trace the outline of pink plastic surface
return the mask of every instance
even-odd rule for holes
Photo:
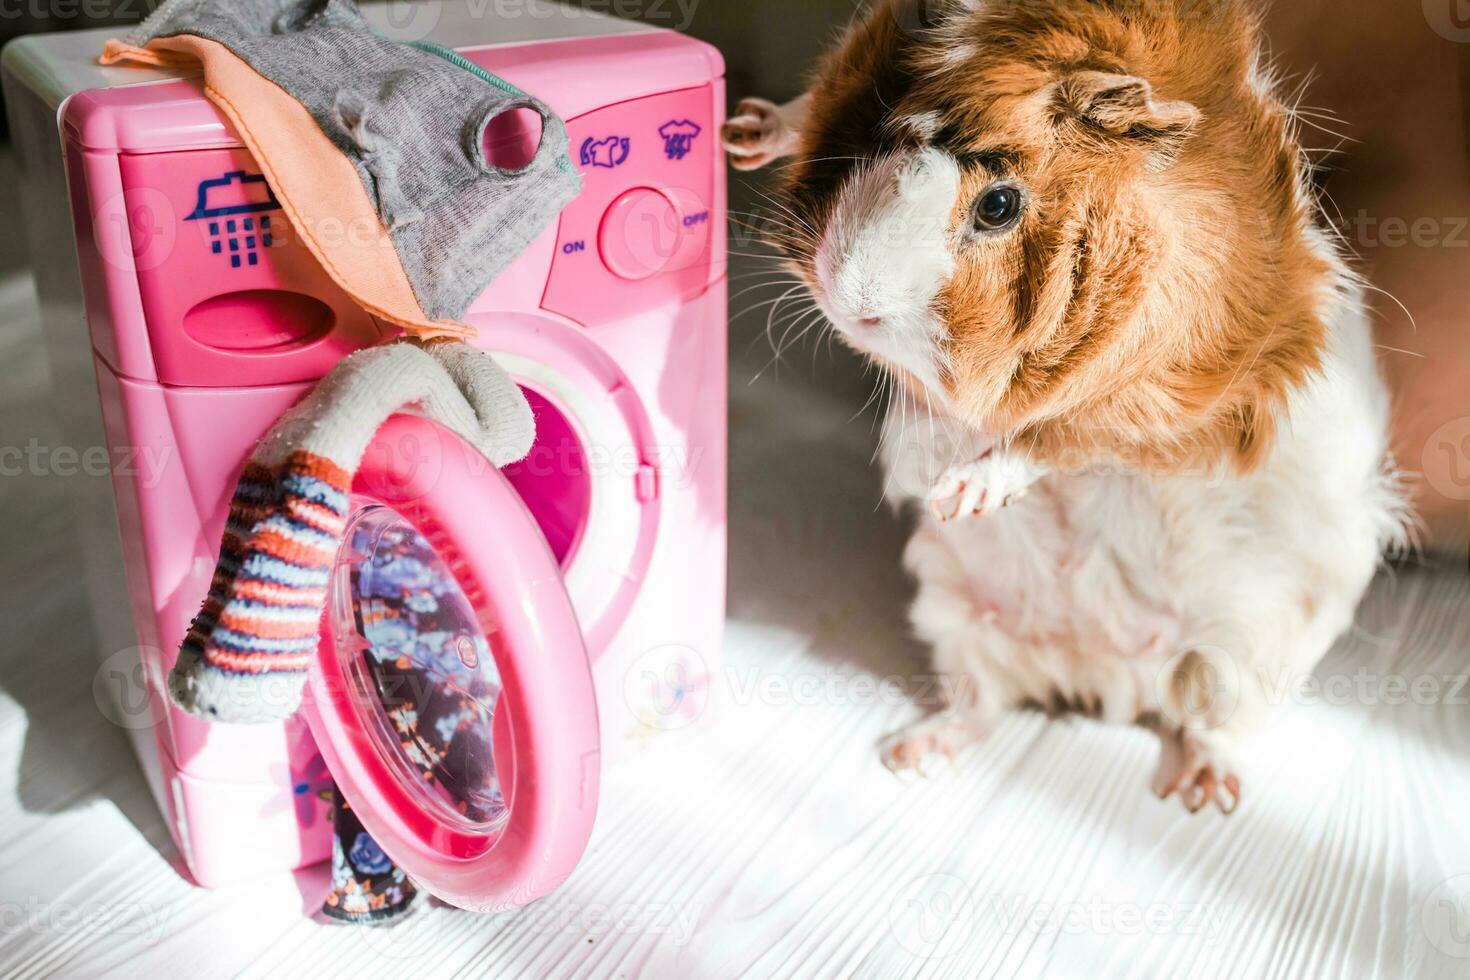
[[[291,229],[245,149],[224,147],[170,153],[133,151],[110,157],[73,150],[79,162],[92,161],[107,199],[78,233],[95,249],[98,306],[125,301],[141,307],[109,310],[108,324],[94,323],[94,342],[104,357],[123,375],[177,385],[229,387],[289,383],[319,377],[346,354],[391,335],[329,280]],[[710,234],[722,220],[723,176],[717,172],[714,132],[722,87],[709,85],[623,102],[577,117],[568,123],[572,154],[584,181],[584,192],[487,293],[541,306],[585,325],[611,321],[695,297],[723,272],[722,237]],[[78,96],[65,111],[76,128],[97,127],[113,115],[141,112],[132,88]],[[513,115],[486,135],[511,162],[531,138],[524,119]],[[353,234],[345,229],[317,229],[322,234]]]
[[[579,163],[589,191],[478,299],[467,316],[482,332],[476,344],[499,357],[542,409],[541,445],[554,448],[552,466],[512,468],[506,482],[482,463],[453,499],[435,493],[469,540],[487,529],[485,500],[519,492],[543,529],[538,552],[563,581],[594,668],[595,705],[582,701],[576,726],[601,727],[603,759],[624,754],[706,717],[693,699],[668,716],[668,692],[631,690],[625,680],[674,664],[698,691],[718,663],[723,614],[725,527],[725,394],[724,172],[713,143],[725,99],[718,56],[706,46],[668,33],[482,49],[471,57],[549,101],[581,139],[630,132],[630,157],[615,167]],[[254,441],[345,352],[378,337],[287,235],[235,268],[194,218],[201,183],[257,169],[192,80],[82,93],[63,109],[79,257],[109,444],[136,464],[113,471],[129,593],[160,722],[155,731],[171,830],[197,879],[208,885],[318,861],[328,853],[328,829],[298,793],[320,761],[301,725],[210,726],[167,705],[160,685],[211,578],[231,491]],[[446,897],[474,907],[504,907],[545,889],[574,861],[590,797],[581,788],[575,804],[552,792],[530,812],[542,814],[506,841],[552,848],[541,864],[501,851],[495,871],[446,866]],[[611,273],[600,254],[603,217],[616,198],[642,187],[669,198],[680,217],[679,252],[662,271],[635,283]],[[521,742],[555,737],[536,728],[555,720],[508,697],[507,737],[516,742],[516,793],[520,793]],[[598,756],[549,748],[561,761],[548,776],[595,788]],[[227,208],[262,204],[258,184],[236,182]],[[657,130],[670,120],[693,123],[673,129],[673,151]],[[515,551],[502,574],[529,574]],[[386,808],[383,830],[409,833]],[[572,806],[564,826],[545,808]],[[503,131],[507,153],[523,137]],[[565,251],[570,240],[585,240],[586,252]],[[173,231],[151,219],[172,213]]]
[[[689,375],[672,368],[706,355],[710,338],[693,336],[698,327],[693,316],[681,331],[700,351],[671,351],[666,345],[674,336],[665,318],[635,319],[622,328],[604,327],[601,337],[549,315],[506,312],[473,314],[468,320],[479,332],[476,345],[499,356],[514,372],[521,363],[546,368],[550,374],[524,383],[535,395],[553,404],[573,428],[571,434],[588,454],[587,469],[593,478],[599,520],[624,532],[585,551],[579,547],[568,570],[568,585],[595,661],[624,623],[645,584],[660,526],[664,498],[642,499],[639,494],[639,480],[643,467],[658,468],[664,455],[677,462],[694,454],[684,433],[661,433],[649,414],[695,385],[702,371]],[[534,456],[510,471],[517,475],[544,465]],[[680,418],[691,421],[696,402],[679,406]],[[549,378],[563,391],[553,393],[544,386]],[[631,370],[646,375],[641,384],[630,375]],[[709,317],[711,306],[701,302],[702,317]],[[577,408],[564,399],[576,396]]]
[[[486,162],[495,167],[512,172],[521,170],[532,161],[539,146],[544,128],[541,116],[533,110],[521,107],[499,114],[486,125],[483,141],[483,146]]]
[[[526,458],[505,468],[502,472],[530,509],[559,564],[566,566],[574,556],[588,522],[593,490],[593,462],[581,437],[567,415],[543,394],[533,391],[526,393],[536,419],[536,441]]]
[[[649,188],[639,188],[624,193],[609,206],[599,227],[599,253],[604,263],[616,276],[633,281],[640,281],[658,274],[670,265],[678,251],[683,237],[678,211],[672,201],[659,191]]]
[[[407,519],[433,545],[481,616],[481,630],[489,642],[504,690],[497,716],[509,716],[510,765],[501,765],[502,781],[511,785],[509,821],[498,834],[469,833],[425,808],[403,784],[367,733],[332,636],[325,635],[311,671],[305,713],[332,775],[367,829],[389,855],[440,899],[478,911],[498,911],[520,906],[549,892],[570,874],[585,847],[595,815],[600,768],[597,711],[586,649],[555,559],[530,512],[504,477],[475,463],[476,451],[452,434],[421,419],[397,416],[384,426],[368,451],[353,488],[356,495],[387,505]],[[411,456],[397,450],[406,444],[417,447]]]
[[[179,768],[172,758],[162,752],[158,756],[170,825],[185,829],[174,837],[195,882],[206,887],[221,887],[279,869],[302,867],[330,859],[331,775],[303,720],[296,719],[281,728],[290,750],[271,764],[263,781],[236,781],[198,778]]]
[[[348,353],[388,336],[323,271],[296,235],[246,150],[221,149],[119,157],[139,292],[160,382],[177,384],[224,385],[276,384],[318,378]],[[298,324],[294,332],[283,329],[286,321]]]
[[[712,86],[706,86],[621,104],[568,121],[571,151],[585,182],[583,193],[562,212],[554,263],[543,302],[544,307],[585,324],[617,318],[664,303],[695,295],[708,286],[711,270],[711,226],[716,219],[716,136]]]

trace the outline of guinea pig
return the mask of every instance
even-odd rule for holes
[[[1298,127],[1264,53],[1257,11],[1245,0],[879,0],[821,63],[807,94],[787,105],[745,100],[721,132],[735,166],[749,169],[781,158],[772,240],[844,340],[892,373],[902,395],[884,426],[888,495],[918,514],[904,562],[918,584],[910,617],[949,693],[945,709],[884,741],[879,752],[890,769],[913,772],[984,738],[1009,709],[1034,703],[1152,727],[1163,744],[1154,790],[1197,811],[1212,803],[1230,813],[1241,799],[1243,751],[1293,682],[1304,680],[1347,628],[1386,551],[1405,542],[1410,517],[1387,443],[1389,404],[1369,332],[1361,282],[1320,216]]]

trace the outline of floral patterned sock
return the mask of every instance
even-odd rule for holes
[[[334,786],[332,888],[323,905],[322,913],[333,919],[353,924],[385,922],[407,914],[418,891],[402,869],[393,863],[364,828],[341,793]]]

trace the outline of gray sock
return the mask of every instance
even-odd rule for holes
[[[518,257],[580,191],[580,179],[568,159],[565,124],[541,102],[434,44],[400,44],[373,33],[352,0],[168,0],[127,39],[140,47],[153,38],[190,34],[217,41],[302,103],[331,141],[353,162],[390,236],[424,313],[432,320],[456,320],[501,270]],[[495,116],[521,107],[538,112],[544,123],[539,151],[525,168],[514,173],[491,166],[483,155],[484,128]]]

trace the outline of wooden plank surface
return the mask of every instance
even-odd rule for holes
[[[90,693],[94,668],[61,477],[23,475],[0,478],[0,977],[11,977],[937,977],[1470,977],[1470,691],[1458,687],[1470,660],[1470,587],[1464,565],[1402,568],[1381,577],[1349,637],[1318,673],[1338,693],[1287,707],[1253,763],[1241,812],[1191,818],[1146,791],[1157,749],[1145,732],[1019,714],[947,774],[908,786],[877,765],[873,743],[915,715],[924,659],[901,625],[909,590],[897,566],[904,530],[880,505],[868,420],[851,421],[855,406],[785,377],[747,385],[752,369],[737,364],[732,392],[732,553],[727,662],[702,732],[662,736],[608,777],[595,841],[574,877],[548,902],[496,919],[430,907],[390,931],[335,928],[308,918],[326,882],[321,870],[211,893],[188,886],[122,734],[98,713]],[[0,446],[58,444],[28,281],[0,281]],[[1396,705],[1379,696],[1397,676],[1429,693]]]

